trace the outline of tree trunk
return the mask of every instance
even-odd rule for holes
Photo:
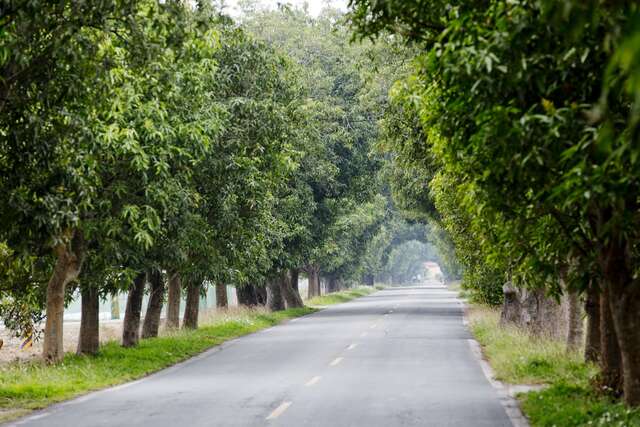
[[[585,361],[590,362],[598,362],[600,357],[601,349],[600,322],[600,297],[598,289],[597,289],[592,282],[587,290],[585,305],[585,310],[587,317],[587,322],[585,346]]]
[[[521,304],[517,290],[510,280],[503,285],[503,307],[502,307],[500,323],[502,326],[511,324],[512,325],[521,325],[522,321]]]
[[[290,269],[291,286],[293,290],[297,293],[300,298],[301,299],[299,291],[299,278],[300,270],[296,268],[292,269]]]
[[[197,329],[198,327],[199,306],[200,298],[200,285],[197,283],[189,283],[187,289],[187,293],[185,310],[183,320],[183,328],[188,329]]]
[[[614,327],[609,298],[609,291],[605,285],[600,293],[600,324],[601,348],[600,359],[601,381],[602,385],[613,392],[614,394],[619,395],[621,390],[622,367],[622,363],[618,341]]]
[[[321,292],[320,288],[320,284],[319,269],[314,265],[310,265],[306,270],[308,277],[308,298],[312,298],[316,296],[319,296]]]
[[[228,306],[228,299],[227,288],[226,284],[222,283],[216,283],[215,287],[216,293],[216,307],[221,308],[227,308]]]
[[[79,337],[77,350],[77,354],[88,354],[92,355],[97,353],[99,349],[99,292],[95,287],[89,286],[83,286],[81,289],[81,319]]]
[[[604,258],[604,275],[608,292],[609,305],[618,342],[622,361],[623,389],[624,401],[630,406],[640,406],[640,281],[634,278],[634,273],[631,266],[631,250],[623,239],[613,239],[607,246],[603,254]]]
[[[258,305],[266,306],[267,302],[267,290],[265,285],[261,286],[255,285],[254,287],[258,301]]]
[[[162,273],[158,270],[149,271],[150,289],[150,293],[142,330],[142,338],[150,338],[158,336],[161,314],[164,300],[165,290],[165,285],[163,280]]]
[[[583,340],[583,326],[582,305],[580,299],[580,295],[574,291],[567,291],[568,309],[567,346],[567,351],[576,351],[582,348]]]
[[[168,286],[168,295],[167,312],[166,327],[173,329],[179,328],[180,301],[181,299],[181,282],[179,273],[175,272],[176,273],[170,274]]]
[[[132,347],[138,344],[140,336],[140,323],[144,291],[146,279],[146,273],[140,273],[135,278],[128,294],[127,302],[123,324],[123,330],[122,347]]]
[[[85,243],[81,231],[74,230],[69,243],[57,245],[54,251],[57,258],[54,270],[47,286],[46,315],[45,333],[43,349],[43,357],[46,361],[53,362],[61,360],[64,354],[63,343],[63,321],[65,289],[67,284],[78,277],[81,269],[85,254]]]
[[[338,290],[338,280],[334,277],[333,276],[329,278],[328,285],[328,290],[327,288],[328,293],[334,292]]]
[[[281,291],[281,287],[278,278],[273,278],[268,280],[266,286],[267,296],[266,307],[271,311],[277,311],[285,309],[284,300]]]
[[[255,285],[250,285],[246,284],[248,285],[237,286],[236,291],[238,299],[238,304],[245,306],[255,306],[259,304],[257,291]]]
[[[297,308],[304,307],[304,305],[298,291],[293,288],[292,283],[292,279],[287,270],[283,270],[280,274],[278,280],[281,290],[282,295],[285,301],[287,308]],[[297,273],[296,276],[297,279]]]
[[[363,282],[367,286],[373,287],[375,283],[374,276],[373,274],[365,274]]]
[[[116,320],[120,319],[120,310],[118,294],[117,292],[111,295],[110,306],[111,304],[111,318],[112,320]]]

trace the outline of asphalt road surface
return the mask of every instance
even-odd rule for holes
[[[148,426],[159,427],[242,426],[317,426],[336,427],[349,426],[382,427],[405,426],[512,426],[497,393],[485,377],[468,343],[470,335],[462,321],[462,309],[453,292],[434,286],[388,289],[233,341],[189,361],[136,382],[86,396],[51,408],[14,423],[23,426],[61,427],[84,426],[90,427]]]

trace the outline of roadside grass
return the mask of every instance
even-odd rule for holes
[[[349,301],[356,298],[368,295],[380,289],[379,287],[372,287],[363,286],[327,294],[311,298],[305,302],[308,305],[314,307],[320,307]]]
[[[473,304],[469,309],[468,315],[470,329],[482,346],[484,354],[492,366],[497,379],[510,384],[547,384],[545,389],[517,395],[523,410],[533,427],[606,426],[640,426],[640,409],[629,410],[619,402],[596,391],[591,384],[598,370],[594,365],[585,363],[580,352],[567,352],[563,343],[547,338],[536,338],[514,327],[503,327],[499,325],[500,314],[499,310]]]
[[[230,310],[204,319],[203,324],[199,329],[192,331],[180,330],[166,333],[157,338],[141,340],[138,347],[127,349],[123,348],[116,342],[110,342],[102,346],[97,356],[79,356],[69,353],[59,364],[47,365],[41,361],[17,362],[0,367],[0,422],[24,415],[31,410],[43,408],[54,403],[69,399],[85,393],[137,379],[187,359],[231,339],[273,326],[285,320],[309,314],[317,310],[313,308],[306,307],[271,313],[261,310]]]

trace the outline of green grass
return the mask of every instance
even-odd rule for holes
[[[469,313],[470,328],[482,347],[485,355],[494,369],[497,379],[512,384],[545,384],[549,386],[543,390],[519,395],[523,411],[530,421],[533,427],[606,426],[640,426],[640,410],[629,410],[620,403],[595,391],[591,383],[597,372],[596,367],[583,361],[582,355],[577,352],[567,353],[563,343],[549,339],[534,338],[515,327],[499,327],[499,311],[481,306],[471,306]]]
[[[92,357],[69,354],[59,364],[47,365],[42,362],[13,363],[0,368],[0,422],[23,415],[31,410],[41,408],[91,391],[126,382],[139,378],[182,361],[233,338],[248,334],[277,324],[287,319],[301,316],[314,312],[313,308],[306,307],[272,313],[244,310],[224,317],[193,331],[179,331],[157,338],[142,340],[136,348],[125,349],[115,342],[110,342],[102,346],[98,355]]]
[[[306,301],[306,304],[319,307],[339,303],[346,302],[356,298],[368,295],[380,289],[379,287],[367,287],[364,286],[332,293],[320,296],[314,297]]]

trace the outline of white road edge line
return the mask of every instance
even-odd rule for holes
[[[372,324],[370,327],[370,329],[373,329],[377,327],[377,324]]]
[[[316,376],[312,378],[306,383],[305,382],[305,386],[309,387],[314,385],[320,381],[321,377],[322,376]]]
[[[344,358],[342,357],[338,357],[331,362],[329,366],[335,366],[339,364]]]
[[[358,344],[356,343],[352,343],[354,344],[349,345],[347,349],[347,350],[351,350],[357,347]]]
[[[268,416],[267,416],[265,420],[270,420],[274,419],[278,417],[284,413],[292,403],[291,401],[286,401],[281,404]]]

